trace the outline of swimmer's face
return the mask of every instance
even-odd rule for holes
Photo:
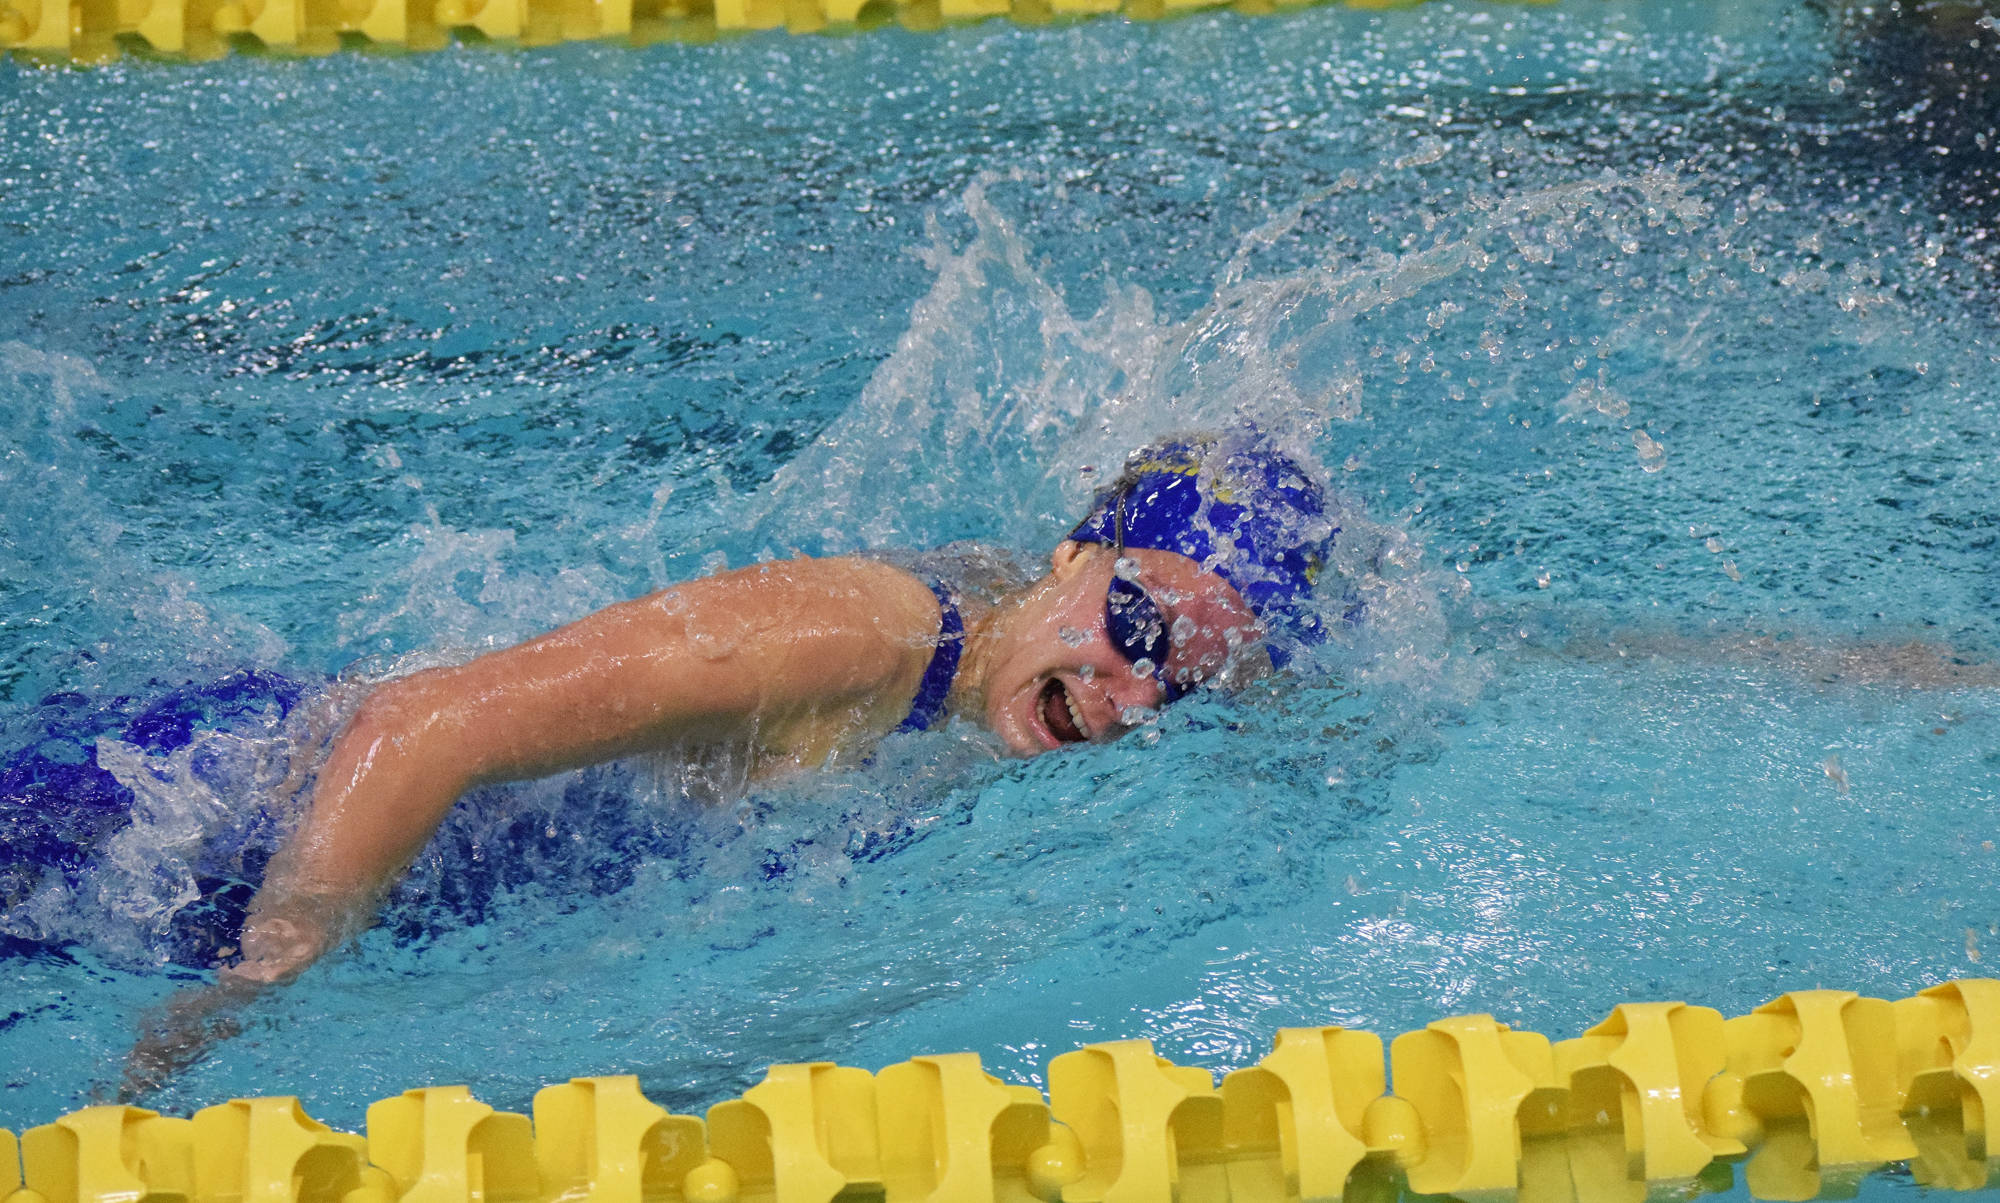
[[[1268,667],[1255,617],[1232,586],[1183,555],[1150,549],[1126,549],[1127,579],[1136,584],[1160,611],[1159,647],[1168,649],[1164,665],[1134,664],[1118,646],[1107,628],[1107,593],[1118,570],[1119,552],[1101,545],[1064,542],[1052,556],[1052,572],[1037,585],[995,643],[986,679],[986,722],[1017,755],[1032,755],[1073,743],[1112,739],[1142,721],[1167,700],[1166,681],[1185,690],[1217,675],[1235,658],[1253,656]]]

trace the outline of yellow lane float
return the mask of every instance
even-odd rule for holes
[[[1028,24],[1120,13],[1136,19],[1154,19],[1203,9],[1226,8],[1257,14],[1299,8],[1321,0],[0,0],[0,51],[85,63],[109,61],[129,52],[193,60],[212,59],[238,49],[288,55],[323,55],[352,44],[411,51],[436,50],[460,38],[526,46],[598,40],[645,44],[662,41],[705,41],[722,34],[782,29],[795,33],[861,31],[889,25],[930,31],[946,25],[1001,17]],[[1410,7],[1423,0],[1335,0],[1355,10]]]
[[[289,1098],[233,1099],[180,1119],[129,1106],[92,1106],[15,1136],[0,1130],[0,1203],[1157,1203],[1359,1203],[1410,1194],[1531,1203],[1623,1203],[1730,1187],[1739,1161],[1752,1196],[1785,1201],[1849,1192],[1863,1175],[1900,1164],[1923,1186],[1967,1190],[1989,1185],[2000,1147],[2000,982],[1967,979],[1893,1002],[1832,990],[1794,991],[1737,1018],[1682,1003],[1625,1003],[1579,1037],[1556,1042],[1479,1015],[1443,1019],[1389,1042],[1369,1033],[1333,1027],[1281,1030],[1263,1061],[1223,1076],[1165,1061],[1143,1039],[1090,1045],[1055,1057],[1047,1067],[1048,1094],[993,1079],[971,1053],[920,1056],[874,1073],[827,1063],[773,1066],[760,1084],[698,1117],[672,1114],[643,1097],[635,1077],[585,1078],[541,1089],[528,1116],[497,1111],[457,1085],[416,1089],[368,1107],[365,1136],[329,1130]]]

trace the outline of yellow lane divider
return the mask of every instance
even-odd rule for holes
[[[439,49],[458,37],[534,46],[570,41],[619,40],[635,43],[708,40],[720,33],[784,29],[796,33],[869,29],[890,24],[927,31],[948,24],[1003,16],[1027,24],[1121,12],[1145,20],[1206,8],[1231,7],[1251,14],[1298,8],[1319,0],[0,0],[0,49],[87,63],[107,61],[129,51],[177,58],[210,59],[238,48],[299,55],[322,55],[353,44],[417,51]],[[1370,9],[1413,6],[1423,0],[1339,0],[1349,8]]]
[[[235,1099],[178,1119],[127,1105],[89,1107],[14,1136],[0,1130],[0,1203],[1247,1203],[1362,1203],[1408,1193],[1528,1203],[1642,1203],[1650,1196],[1729,1187],[1738,1161],[1754,1197],[1792,1201],[1845,1192],[1870,1171],[1901,1163],[1925,1186],[1972,1190],[1990,1183],[2000,1147],[2000,982],[1967,979],[1893,1002],[1832,990],[1795,991],[1738,1018],[1683,1003],[1626,1003],[1578,1038],[1555,1042],[1478,1015],[1443,1019],[1389,1043],[1369,1033],[1332,1027],[1282,1030],[1263,1061],[1223,1077],[1167,1062],[1143,1039],[1090,1045],[1052,1059],[1047,1094],[990,1077],[971,1053],[920,1056],[876,1073],[824,1063],[774,1066],[761,1084],[697,1117],[672,1114],[643,1097],[634,1077],[581,1078],[537,1092],[530,1117],[495,1110],[457,1085],[412,1090],[368,1108],[365,1137],[327,1129],[290,1098]]]

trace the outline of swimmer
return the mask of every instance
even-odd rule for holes
[[[1169,440],[1141,449],[1050,556],[1046,573],[997,592],[977,590],[892,558],[796,559],[716,574],[599,611],[542,637],[453,667],[426,670],[376,686],[334,741],[300,825],[279,851],[246,914],[238,963],[221,970],[217,984],[176,997],[132,1053],[126,1087],[144,1090],[193,1060],[223,1031],[222,1016],[266,987],[289,980],[361,927],[463,793],[478,785],[534,778],[645,751],[731,747],[749,755],[753,775],[764,777],[862,758],[881,737],[958,718],[981,724],[1019,757],[1117,737],[1192,690],[1269,671],[1324,635],[1312,587],[1339,531],[1323,489],[1306,469],[1253,431]]]

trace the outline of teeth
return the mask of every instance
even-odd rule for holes
[[[1078,732],[1087,733],[1086,727],[1073,699],[1065,690],[1064,700],[1073,723]]]

